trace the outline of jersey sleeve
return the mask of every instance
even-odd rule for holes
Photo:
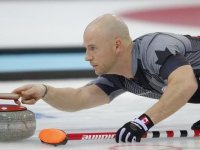
[[[125,90],[124,90],[118,85],[116,84],[120,84],[118,80],[118,78],[113,75],[102,75],[104,76],[99,76],[98,78],[87,84],[88,85],[96,84],[94,85],[96,85],[109,96],[110,100],[110,101],[114,99],[116,97],[125,92]]]
[[[186,49],[186,48],[183,42],[173,37],[162,35],[158,35],[158,37],[154,38],[152,42],[150,43],[146,53],[146,58],[143,58],[146,60],[146,64],[145,65],[147,69],[148,70],[153,74],[155,74],[160,75],[163,79],[167,79],[170,74],[176,69],[181,66],[189,64],[185,57],[184,56]]]

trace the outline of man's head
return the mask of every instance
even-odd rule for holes
[[[105,14],[105,15],[99,17],[90,23],[86,28],[84,32],[83,38],[84,40],[84,45],[86,48],[86,60],[89,61],[95,70],[95,73],[98,75],[109,73],[112,73],[117,67],[118,62],[128,45],[130,45],[131,39],[129,33],[128,28],[124,22],[119,18],[113,15],[109,14]]]

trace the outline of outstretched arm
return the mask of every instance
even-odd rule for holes
[[[95,85],[90,85],[88,86],[82,87],[77,89],[69,88],[55,88],[48,86],[48,90],[47,95],[42,99],[46,102],[52,106],[58,109],[66,111],[78,111],[78,110],[90,108],[105,104],[109,102],[109,98],[100,88]]]
[[[148,110],[147,110],[145,114],[146,114],[150,117],[154,124],[156,124],[166,118],[173,114],[175,112],[188,102],[188,101],[192,96],[194,94],[198,87],[197,83],[192,67],[189,65],[185,65],[178,68],[171,73],[168,78],[168,84],[166,89],[164,93],[158,102],[154,105]]]
[[[192,96],[197,89],[197,82],[194,75],[193,70],[190,65],[185,65],[178,68],[171,73],[168,78],[168,84],[167,88],[162,96],[159,101],[155,104],[148,110],[138,118],[134,119],[134,120],[127,123],[118,130],[116,134],[116,142],[132,142],[134,139],[136,142],[140,142],[142,135],[146,132],[154,125],[173,114],[175,112],[188,102],[188,101]]]
[[[109,102],[109,98],[100,88],[95,85],[90,85],[75,89],[73,88],[57,88],[50,86],[47,85],[47,92],[45,96],[44,97],[45,90],[45,86],[41,84],[30,84],[18,88],[13,91],[13,93],[15,93],[20,94],[22,98],[21,99],[22,103],[27,104],[32,104],[36,103],[39,99],[42,99],[47,103],[56,108],[60,110],[67,111],[77,111],[83,109],[91,108],[100,105],[105,104]]]

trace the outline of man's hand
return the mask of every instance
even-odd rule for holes
[[[122,126],[117,132],[116,135],[116,142],[119,143],[120,141],[123,142],[134,142],[132,141],[140,142],[142,137],[145,132],[146,132],[154,125],[150,118],[145,114],[141,115],[138,119],[134,119],[134,121],[131,121]]]
[[[120,141],[125,142],[131,142],[133,141],[140,142],[142,136],[145,132],[145,130],[141,127],[133,122],[129,122],[127,123],[121,128],[117,131],[116,136],[116,142],[119,143]]]
[[[46,93],[47,89],[47,87],[41,84],[30,84],[23,86],[16,89],[11,93],[14,93],[19,94],[21,97],[21,102],[24,104],[35,104],[39,99],[43,98]],[[18,103],[19,103],[19,101],[15,101]]]

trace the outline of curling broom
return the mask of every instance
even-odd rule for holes
[[[116,132],[94,132],[76,133],[66,133],[62,130],[52,128],[50,129],[43,129],[39,134],[39,139],[44,143],[55,145],[61,145],[66,144],[68,140],[114,140],[116,135]],[[151,131],[145,132],[147,133],[143,135],[142,138],[175,138],[194,137],[200,137],[200,130],[193,130],[189,129],[191,130],[181,130],[173,131],[175,130],[159,131]]]

